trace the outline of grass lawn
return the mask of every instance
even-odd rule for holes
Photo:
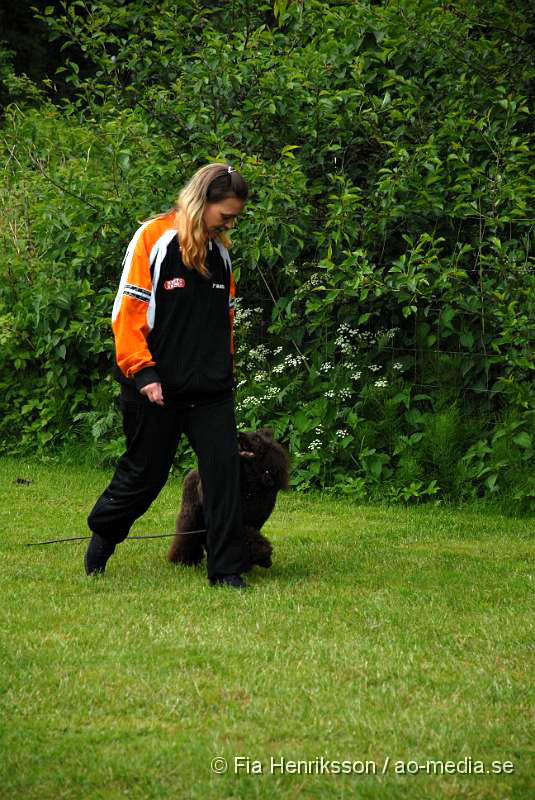
[[[2,592],[1,619],[0,798],[30,800],[137,798],[173,800],[240,798],[520,798],[535,798],[534,719],[534,519],[429,506],[411,509],[360,505],[315,495],[285,494],[264,530],[275,546],[272,570],[255,569],[248,579],[255,589],[247,593],[210,588],[203,568],[189,569],[168,564],[164,557],[169,540],[128,541],[119,546],[103,577],[86,578],[82,564],[85,541],[27,548],[25,542],[86,534],[85,517],[110,476],[106,472],[0,459]],[[173,530],[181,482],[173,477],[152,508],[136,525],[133,533],[158,533]],[[220,775],[211,768],[213,758],[226,758],[228,770]]]

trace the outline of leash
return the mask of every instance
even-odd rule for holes
[[[80,537],[74,537],[63,539],[43,541],[32,543],[26,543],[26,546],[33,546],[44,545],[74,541],[86,540],[91,539],[91,536],[82,536]],[[165,538],[175,536],[176,532],[168,533],[152,535],[136,535],[130,536],[125,540],[132,539],[146,539]],[[206,529],[199,529],[201,530],[178,532],[181,535],[189,535],[202,533],[206,532]]]

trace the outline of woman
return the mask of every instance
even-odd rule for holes
[[[234,385],[233,352],[234,284],[225,234],[243,209],[248,197],[248,186],[239,173],[223,164],[210,164],[199,169],[180,193],[175,209],[145,222],[134,235],[126,254],[112,318],[117,360],[115,375],[121,384],[121,405],[127,449],[119,461],[111,483],[98,500],[87,520],[93,534],[84,559],[86,574],[102,573],[117,544],[125,539],[134,521],[147,510],[166,482],[183,431],[196,453],[203,489],[203,508],[207,530],[207,571],[211,585],[225,585],[239,589],[248,588],[240,574],[249,567],[241,534],[239,459],[232,389]]]

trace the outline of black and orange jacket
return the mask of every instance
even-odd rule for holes
[[[137,230],[126,252],[120,284],[113,308],[112,325],[115,338],[116,362],[115,376],[123,386],[123,395],[130,400],[147,401],[138,391],[150,383],[161,382],[164,400],[199,400],[230,391],[234,386],[233,364],[234,282],[228,251],[219,240],[209,241],[206,264],[210,274],[209,280],[183,264],[173,212],[166,216],[148,221]]]

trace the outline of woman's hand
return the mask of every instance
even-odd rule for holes
[[[164,402],[162,390],[161,383],[155,382],[147,385],[140,389],[140,393],[148,398],[152,403],[156,403],[161,406],[163,406]]]

